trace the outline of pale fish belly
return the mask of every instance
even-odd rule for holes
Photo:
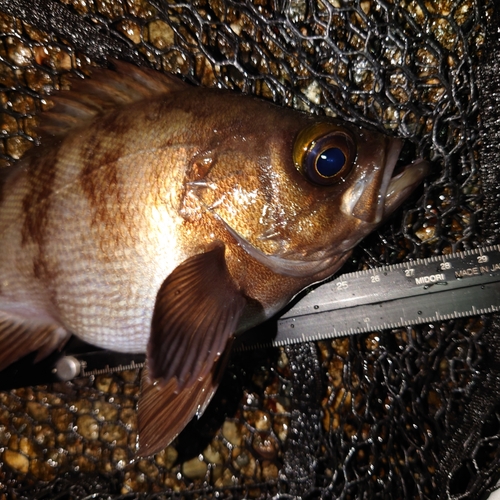
[[[22,314],[29,317],[53,319],[67,331],[96,346],[124,352],[145,352],[150,333],[152,316],[157,292],[164,280],[188,255],[182,247],[178,229],[183,221],[177,212],[178,204],[177,188],[182,178],[173,168],[170,172],[152,172],[154,165],[148,169],[143,163],[120,161],[99,169],[92,192],[83,190],[80,178],[68,178],[64,162],[75,158],[60,159],[55,170],[59,172],[53,180],[55,187],[48,200],[27,215],[23,203],[29,194],[29,180],[20,178],[15,197],[7,201],[11,215],[2,232],[2,248],[10,245],[9,260],[3,259],[0,264],[0,299],[3,305],[10,303],[15,307],[24,307]],[[111,184],[107,178],[111,169],[114,175]],[[30,226],[32,234],[22,234]]]
[[[91,214],[93,210],[88,199],[80,197],[80,206],[83,202],[87,207],[77,207],[78,203],[63,203],[59,214],[52,219],[51,229],[56,236],[60,227],[66,228],[63,239],[55,236],[48,245],[48,253],[58,256],[56,265],[59,270],[54,279],[55,298],[64,326],[83,340],[99,347],[125,352],[145,352],[150,333],[152,316],[158,290],[164,279],[187,257],[180,244],[178,230],[181,221],[174,207],[167,203],[159,204],[151,202],[136,193],[142,189],[139,184],[129,195],[123,194],[122,207],[126,207],[126,213],[117,214],[116,207],[110,207],[110,220],[90,220],[81,217],[82,213]],[[111,228],[121,222],[122,228]],[[79,222],[74,224],[79,215]]]

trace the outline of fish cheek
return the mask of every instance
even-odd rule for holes
[[[143,380],[144,394],[139,401],[139,454],[151,454],[165,447],[194,415],[207,405],[218,383],[216,374],[222,371],[227,360],[223,353],[227,351],[246,304],[245,299],[230,275],[224,258],[225,246],[217,242],[212,249],[189,258],[177,267],[165,280],[158,293],[152,319],[151,334],[147,350],[148,376]],[[182,414],[172,409],[183,408]]]

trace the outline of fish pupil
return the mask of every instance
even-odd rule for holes
[[[318,157],[316,163],[316,167],[317,171],[321,176],[329,178],[334,176],[340,172],[345,165],[346,161],[346,156],[340,148],[334,147],[324,150]]]

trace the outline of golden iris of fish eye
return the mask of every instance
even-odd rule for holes
[[[326,122],[320,122],[305,128],[297,135],[293,149],[293,160],[296,168],[307,179],[312,182],[327,185],[335,183],[348,174],[355,158],[355,143],[354,139],[350,133],[344,129],[334,124]],[[341,150],[345,158],[345,164],[336,174],[329,177],[322,175],[317,168],[317,162],[321,155],[330,148],[337,148]],[[327,140],[330,135],[332,143],[326,143],[324,148],[318,153],[313,163],[314,173],[307,171],[307,156],[311,154],[318,142],[322,140]],[[315,176],[321,182],[315,182]]]

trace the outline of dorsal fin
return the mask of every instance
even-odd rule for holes
[[[143,68],[121,61],[113,60],[112,65],[113,69],[103,68],[92,69],[91,78],[72,81],[71,90],[59,92],[49,98],[55,104],[50,110],[40,115],[37,130],[39,137],[63,135],[73,128],[109,110],[156,96],[185,88],[187,84],[176,78],[147,68]]]

